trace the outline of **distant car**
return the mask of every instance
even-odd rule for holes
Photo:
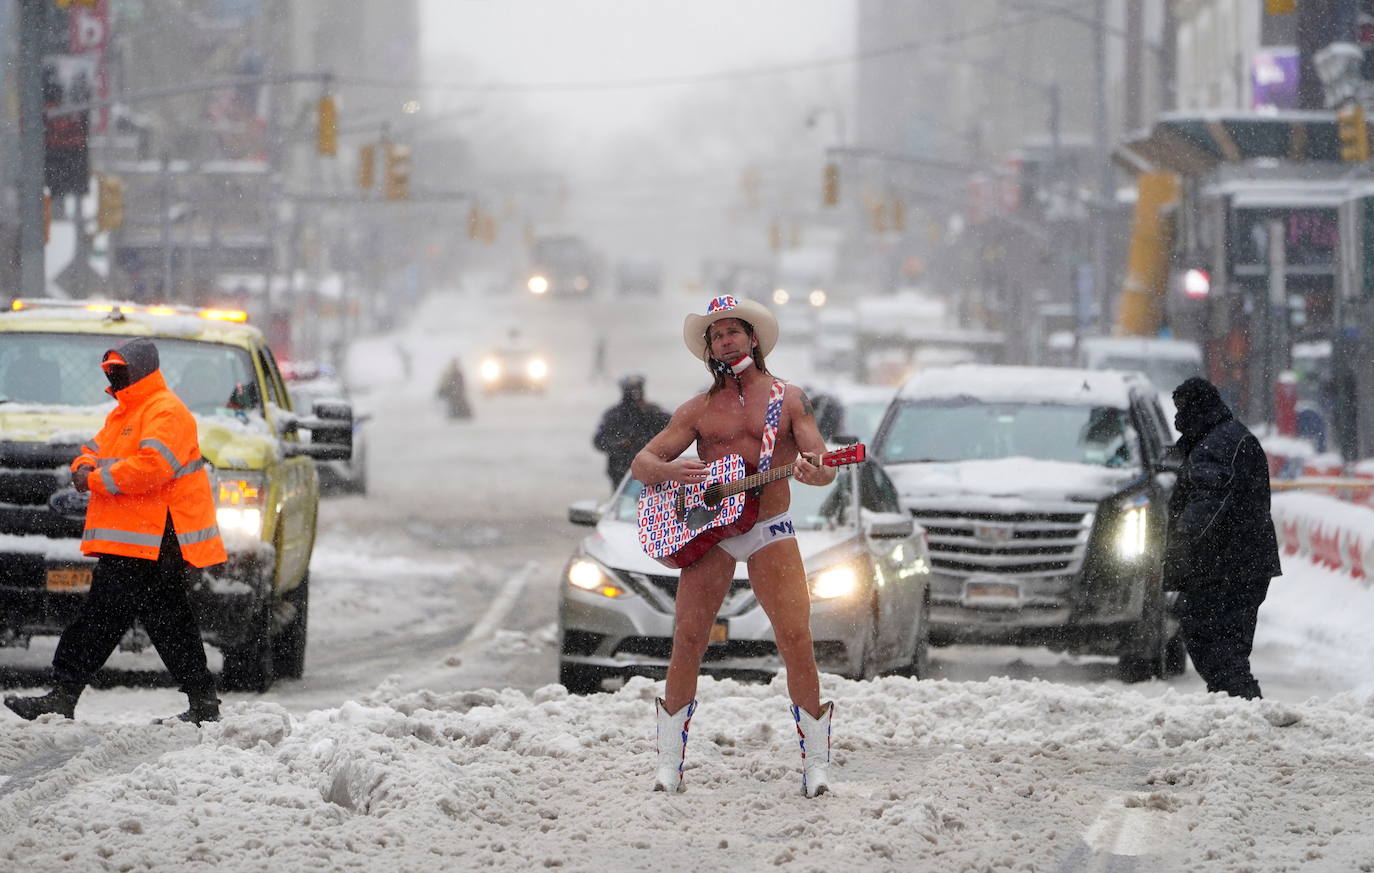
[[[964,366],[924,370],[902,386],[869,451],[887,467],[906,507],[928,531],[932,566],[932,644],[960,642],[1023,645],[1118,657],[1122,678],[1132,681],[1181,673],[1186,660],[1170,606],[1174,595],[1162,591],[1160,577],[1168,503],[1178,468],[1166,451],[1172,441],[1155,386],[1139,373],[1003,366]]]
[[[545,391],[549,375],[549,366],[547,360],[542,354],[526,349],[508,347],[490,351],[482,357],[479,367],[479,374],[482,391],[488,396],[501,393],[541,393]]]
[[[340,400],[352,404],[347,388],[330,365],[311,362],[284,362],[282,366],[283,377],[294,408],[300,410],[310,410],[316,401]],[[349,493],[365,495],[368,487],[366,434],[363,424],[371,416],[367,414],[355,414],[353,421],[353,453],[349,460],[320,461],[317,465],[321,490],[327,493]]]
[[[835,481],[827,487],[793,486],[790,510],[810,587],[812,631],[819,669],[856,678],[869,678],[886,671],[922,676],[927,672],[928,561],[923,531],[901,509],[894,487],[879,465],[871,461],[838,469]],[[577,694],[598,690],[603,679],[641,675],[663,677],[670,659],[678,572],[645,555],[637,538],[636,507],[642,484],[628,475],[606,505],[585,501],[570,507],[570,521],[596,528],[580,543],[564,571],[560,587],[560,682]],[[781,668],[770,624],[748,585],[746,564],[738,562],[733,583],[720,611],[701,670],[706,674],[768,679]]]

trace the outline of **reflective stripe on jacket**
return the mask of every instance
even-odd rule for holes
[[[74,471],[83,464],[96,468],[88,476],[90,499],[81,546],[84,555],[108,554],[156,560],[169,511],[184,559],[194,566],[203,567],[224,562],[228,558],[216,523],[216,511],[207,470],[199,449],[197,424],[191,413],[167,386],[160,371],[155,371],[115,394],[118,403],[93,441],[89,441],[72,464]]]

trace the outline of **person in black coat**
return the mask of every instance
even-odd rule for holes
[[[1259,684],[1251,672],[1250,659],[1259,606],[1264,601],[1271,578],[1281,575],[1277,539],[1270,512],[1270,487],[1266,455],[1255,436],[1233,416],[1213,384],[1195,376],[1180,384],[1172,393],[1177,409],[1175,425],[1182,435],[1177,444],[1184,461],[1169,503],[1168,537],[1163,569],[1165,589],[1180,592],[1175,607],[1187,652],[1208,690],[1250,699],[1262,697]]]
[[[594,447],[607,455],[607,473],[613,491],[627,472],[635,455],[668,424],[671,415],[660,407],[647,401],[644,394],[645,378],[638,374],[631,374],[622,378],[619,383],[622,393],[622,400],[604,413],[593,440]]]

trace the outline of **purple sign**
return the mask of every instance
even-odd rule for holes
[[[1271,47],[1258,50],[1253,58],[1251,79],[1252,91],[1252,108],[1258,110],[1278,111],[1298,108],[1299,55],[1296,48],[1289,47],[1277,48]]]

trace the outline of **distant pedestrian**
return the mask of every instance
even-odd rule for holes
[[[450,362],[441,376],[436,395],[445,401],[449,418],[462,419],[472,418],[472,413],[466,392],[464,375],[460,361],[455,357]]]
[[[607,342],[605,336],[597,336],[594,342],[591,372],[591,380],[595,382],[604,379],[609,375],[607,367]]]
[[[53,658],[54,689],[38,697],[6,696],[4,704],[26,720],[54,712],[71,719],[79,696],[137,618],[143,624],[164,663],[189,699],[189,709],[174,718],[195,723],[218,720],[219,706],[213,675],[209,672],[198,621],[188,593],[195,569],[225,562],[227,557],[216,522],[216,511],[194,417],[163,380],[156,345],[147,338],[135,338],[107,351],[100,362],[117,404],[94,439],[87,443],[70,466],[74,490],[89,494],[81,552],[98,557],[90,589],[77,619],[64,630]]]
[[[607,473],[613,491],[625,476],[636,454],[665,427],[671,418],[670,413],[645,398],[645,378],[639,374],[631,374],[622,378],[619,383],[622,393],[621,401],[604,412],[593,440],[594,447],[607,455]]]
[[[1277,540],[1271,516],[1268,462],[1257,438],[1231,413],[1214,384],[1193,376],[1173,391],[1183,464],[1168,506],[1169,521],[1164,571],[1165,589],[1180,591],[1175,607],[1186,649],[1207,690],[1250,699],[1261,697],[1261,689],[1251,671],[1250,658],[1259,610],[1272,578],[1281,575]]]

